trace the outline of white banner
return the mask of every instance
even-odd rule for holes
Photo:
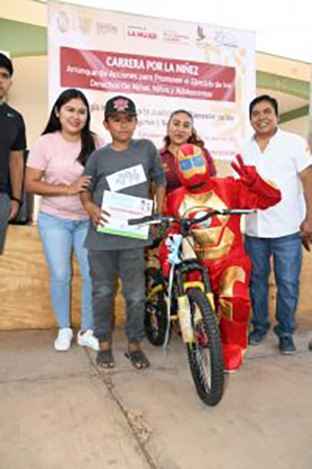
[[[54,103],[61,91],[70,87],[77,87],[87,95],[92,111],[92,129],[110,140],[102,126],[104,105],[107,99],[119,94],[129,96],[135,103],[138,110],[138,125],[134,138],[150,138],[158,148],[162,147],[169,115],[176,109],[186,109],[194,115],[194,127],[215,159],[232,159],[239,149],[242,140],[246,137],[248,126],[248,104],[255,95],[255,56],[254,33],[209,25],[146,17],[68,5],[51,3],[49,7],[49,76],[50,104]]]

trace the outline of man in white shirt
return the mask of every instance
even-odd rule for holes
[[[268,279],[270,271],[270,261],[273,256],[275,280],[277,287],[276,316],[277,324],[273,329],[279,340],[279,348],[282,354],[295,354],[296,348],[292,336],[296,327],[295,316],[299,295],[299,280],[302,263],[302,241],[308,249],[312,236],[312,158],[305,140],[299,136],[282,130],[278,128],[278,103],[274,98],[264,95],[256,98],[250,103],[249,111],[251,124],[255,132],[254,136],[243,146],[243,157],[246,164],[255,166],[261,177],[275,183],[282,192],[282,200],[275,206],[264,211],[260,211],[247,217],[246,226],[246,248],[252,263],[250,290],[253,312],[253,330],[249,336],[249,344],[258,345],[264,338],[270,326],[268,315]]]

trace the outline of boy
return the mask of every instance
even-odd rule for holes
[[[158,213],[162,211],[165,194],[165,178],[158,152],[152,142],[144,139],[138,140],[132,139],[137,123],[137,114],[135,104],[128,97],[116,96],[106,102],[104,125],[113,139],[110,144],[93,153],[86,164],[84,174],[92,176],[92,180],[87,192],[81,193],[81,200],[91,219],[90,227],[85,244],[89,252],[90,271],[92,282],[94,313],[94,334],[99,340],[100,348],[96,361],[99,366],[110,369],[115,365],[112,350],[112,342],[111,319],[115,280],[118,274],[122,281],[122,290],[126,304],[126,323],[125,330],[128,342],[126,356],[137,369],[148,367],[149,362],[139,343],[144,338],[144,308],[145,292],[144,261],[144,247],[149,244],[149,240],[104,233],[97,230],[98,226],[105,227],[109,218],[109,213],[101,208],[104,191],[112,191],[128,195],[148,199],[150,192],[151,178],[156,188],[155,194]]]

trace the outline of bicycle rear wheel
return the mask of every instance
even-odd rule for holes
[[[159,346],[164,344],[168,323],[167,310],[167,306],[165,298],[165,288],[160,270],[154,267],[146,268],[145,276],[146,274],[146,291],[145,314],[144,323],[146,336],[151,343],[156,346]]]
[[[217,323],[216,316],[207,298],[203,292],[197,288],[190,288],[187,293],[190,302],[192,323],[194,335],[194,343],[187,344],[187,349],[190,368],[194,383],[198,394],[200,398],[206,405],[213,406],[217,405],[222,398],[224,387],[224,369],[223,356],[220,332]],[[196,311],[198,307],[199,311]]]

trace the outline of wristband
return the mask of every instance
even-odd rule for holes
[[[19,205],[19,207],[21,207],[23,203],[22,200],[16,197],[11,196],[11,199],[12,201],[16,201]]]

